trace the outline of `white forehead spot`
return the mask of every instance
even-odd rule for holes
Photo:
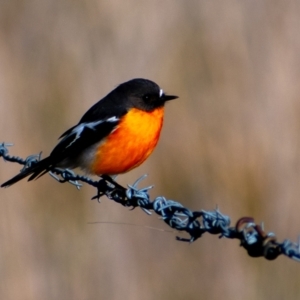
[[[160,89],[159,96],[162,97],[164,93],[163,89]]]

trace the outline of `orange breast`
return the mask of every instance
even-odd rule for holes
[[[124,173],[138,166],[144,162],[154,149],[158,141],[163,121],[164,108],[162,107],[151,112],[147,112],[136,109],[131,109],[123,118],[115,131],[111,133],[101,145],[96,152],[96,158],[95,162],[92,166],[92,172],[98,175],[105,174],[111,175]]]

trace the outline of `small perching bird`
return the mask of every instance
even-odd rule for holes
[[[121,84],[102,99],[91,107],[83,116],[77,125],[73,126],[60,136],[61,140],[53,150],[49,156],[29,167],[11,179],[1,185],[1,187],[7,187],[30,175],[29,181],[39,177],[50,171],[55,167],[72,169],[78,167],[90,174],[101,175],[115,175],[127,172],[143,163],[152,152],[158,141],[163,123],[164,109],[165,102],[178,98],[177,96],[167,95],[164,92],[157,84],[149,80],[143,79],[133,79]]]

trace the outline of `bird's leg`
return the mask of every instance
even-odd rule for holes
[[[119,203],[123,204],[124,206],[124,202],[126,199],[126,189],[120,185],[114,180],[117,176],[116,175],[112,176],[104,174],[99,177],[101,178],[98,182],[97,190],[97,195],[92,198],[92,200],[97,198],[98,202],[100,202],[100,198],[105,195],[109,198],[113,196],[118,196]]]

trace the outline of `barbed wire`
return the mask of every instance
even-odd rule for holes
[[[252,217],[242,217],[237,221],[235,226],[230,226],[231,222],[230,218],[220,212],[219,207],[212,211],[198,210],[200,211],[192,211],[184,206],[180,203],[172,200],[168,200],[164,197],[160,196],[151,201],[148,191],[154,186],[150,186],[140,189],[138,187],[139,183],[147,176],[145,175],[140,178],[126,188],[118,184],[109,176],[101,176],[100,180],[96,181],[86,176],[79,175],[70,170],[66,169],[54,168],[49,173],[54,179],[61,183],[68,182],[78,189],[83,185],[79,181],[89,184],[97,189],[97,194],[91,199],[97,199],[100,203],[100,198],[105,195],[108,198],[124,206],[133,209],[138,207],[148,214],[154,212],[161,217],[162,220],[172,228],[178,231],[184,231],[188,233],[190,238],[175,237],[177,240],[190,243],[195,241],[205,233],[217,235],[221,238],[236,239],[240,240],[240,244],[247,252],[250,257],[263,257],[269,260],[274,260],[280,255],[284,255],[296,261],[300,261],[300,238],[296,243],[286,239],[282,243],[278,242],[275,234],[271,232],[267,233],[264,230],[263,225],[257,225]],[[5,161],[17,163],[23,165],[21,172],[38,162],[41,158],[41,153],[37,155],[31,155],[24,159],[16,156],[10,156],[8,148],[13,144],[3,143],[0,146],[0,155]]]

